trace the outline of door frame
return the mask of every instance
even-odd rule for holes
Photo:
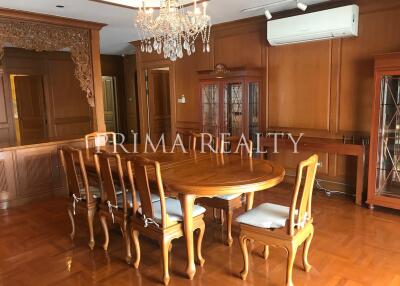
[[[140,134],[141,142],[144,143],[146,139],[146,134],[151,134],[150,127],[149,99],[148,88],[146,85],[146,79],[145,81],[146,71],[153,69],[169,67],[169,81],[170,93],[171,131],[171,140],[173,143],[176,136],[176,111],[177,103],[176,105],[175,82],[175,68],[174,63],[168,60],[162,60],[158,61],[149,63],[143,63],[137,68],[138,74],[138,94],[139,92],[138,100],[140,119]]]
[[[120,116],[119,105],[119,97],[117,85],[118,85],[118,80],[116,75],[103,75],[101,76],[102,80],[102,85],[103,83],[103,79],[106,78],[111,79],[113,83],[113,92],[114,92],[113,96],[114,112],[115,132],[121,132],[119,116]],[[104,108],[104,103],[105,91],[103,87],[103,89],[103,110]]]

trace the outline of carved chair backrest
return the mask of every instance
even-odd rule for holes
[[[190,132],[189,147],[189,149],[193,151],[197,150],[201,150],[201,147],[202,133]],[[204,134],[204,151],[211,151],[207,144],[210,144],[215,151],[218,152],[219,148],[219,140],[214,136],[210,134]]]
[[[63,146],[59,151],[60,160],[67,180],[67,184],[70,196],[74,196],[77,198],[81,198],[82,193],[81,191],[83,188],[85,197],[88,203],[90,203],[94,200],[92,195],[90,195],[88,179],[84,162],[81,150],[73,148],[69,146]]]
[[[219,139],[220,143],[219,144],[220,148],[220,152],[227,152],[226,148],[227,143],[229,143],[231,152],[232,153],[238,152],[243,157],[245,156],[252,157],[253,153],[253,144],[252,140],[248,139],[242,140],[241,137],[237,137],[233,136],[234,137],[224,137],[226,138],[220,137]]]
[[[112,143],[114,147],[116,146],[117,142],[117,136],[115,132],[95,132],[85,135],[85,142],[86,148],[89,148],[90,146],[90,141],[93,141],[94,143],[94,147],[98,147],[105,146],[111,137]]]
[[[315,179],[318,160],[318,156],[314,154],[307,159],[302,161],[298,164],[297,171],[296,180],[290,209],[289,222],[289,235],[293,235],[295,228],[302,228],[308,220],[312,219],[311,213],[311,209],[312,193]],[[304,182],[302,185],[304,169],[305,171],[305,177]],[[302,191],[300,196],[300,190]]]
[[[102,151],[102,152],[94,154],[94,157],[96,169],[102,189],[102,199],[103,203],[110,204],[116,209],[117,203],[117,190],[122,190],[122,208],[125,214],[127,213],[129,208],[128,204],[127,195],[124,178],[124,174],[122,166],[121,159],[119,154]],[[114,173],[116,178],[114,180]]]
[[[160,198],[159,202],[161,206],[162,225],[163,229],[169,225],[169,220],[166,209],[165,196],[161,173],[160,164],[159,162],[138,156],[132,156],[126,159],[128,175],[134,198],[136,198],[136,191],[138,192],[141,203],[140,207],[141,209],[141,214],[150,219],[155,220],[153,204],[151,196],[151,183],[149,178],[149,174],[155,179],[157,191]],[[134,204],[134,212],[136,213],[139,208],[135,199]]]

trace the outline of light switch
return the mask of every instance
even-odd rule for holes
[[[180,98],[178,98],[178,103],[182,103],[182,104],[186,103],[186,100],[184,94],[183,95],[182,94]]]

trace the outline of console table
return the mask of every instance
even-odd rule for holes
[[[362,205],[363,184],[365,165],[365,146],[360,144],[351,144],[343,143],[343,140],[322,138],[302,137],[297,145],[297,151],[302,152],[306,151],[311,152],[320,152],[357,157],[357,167],[356,190],[356,205]],[[277,149],[293,149],[294,145],[292,141],[288,138],[277,138]],[[265,155],[268,156],[269,151],[267,150],[274,148],[274,137],[264,137],[260,139],[261,147],[268,151]]]

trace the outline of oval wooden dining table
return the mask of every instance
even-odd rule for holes
[[[165,191],[167,195],[179,198],[181,205],[183,216],[184,232],[187,245],[187,265],[186,272],[189,278],[193,279],[196,271],[194,259],[193,219],[192,215],[195,199],[199,197],[211,197],[232,194],[244,193],[248,194],[248,198],[255,192],[265,190],[275,186],[283,180],[285,173],[284,168],[278,163],[263,159],[243,157],[235,154],[225,154],[203,153],[192,151],[186,153],[176,151],[172,153],[164,152],[150,152],[146,153],[140,152],[136,155],[159,161],[161,166],[162,179],[165,186]],[[84,157],[85,164],[88,168],[93,170],[94,166],[93,156],[95,149],[84,149],[86,154]],[[120,147],[116,150],[120,155],[122,160],[127,156],[133,156]],[[110,152],[114,149],[108,146],[100,148]],[[126,150],[133,151],[133,146],[125,146]],[[249,203],[247,209],[253,208]],[[248,199],[247,202],[253,201]]]

